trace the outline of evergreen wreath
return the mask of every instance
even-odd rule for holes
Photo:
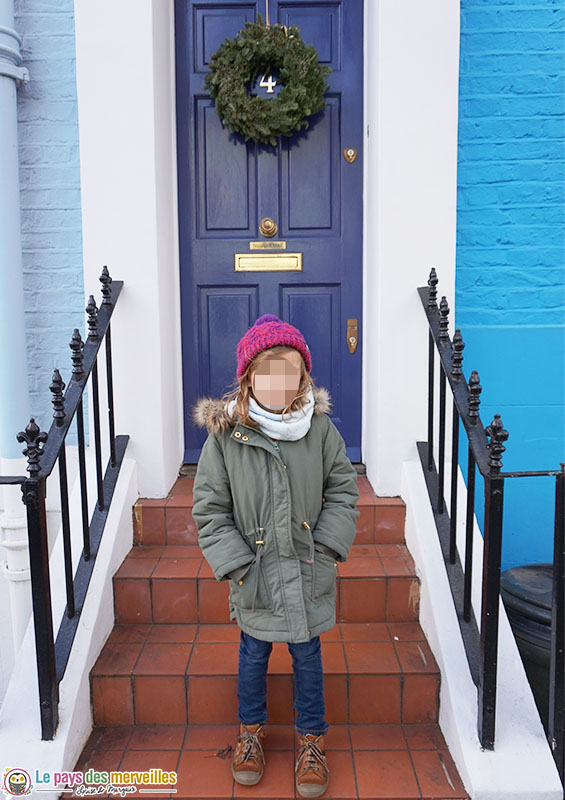
[[[226,40],[211,57],[210,69],[205,78],[205,87],[209,90],[219,117],[229,130],[241,134],[246,141],[250,139],[267,144],[276,145],[278,136],[292,136],[294,132],[309,125],[307,118],[325,107],[324,93],[329,87],[324,80],[332,70],[327,66],[318,64],[318,55],[315,47],[304,43],[296,26],[287,27],[281,25],[265,26],[259,13],[257,23],[248,22],[235,38]],[[271,74],[273,70],[277,70],[283,87],[277,97],[270,99],[248,94],[248,87],[261,75]]]

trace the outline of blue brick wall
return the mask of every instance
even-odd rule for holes
[[[465,343],[465,375],[477,368],[483,385],[482,421],[487,425],[498,411],[510,433],[503,466],[516,469],[557,469],[565,457],[565,391],[563,371],[565,360],[565,294],[564,63],[564,10],[562,0],[461,0],[461,26],[456,277],[456,326],[461,328]],[[523,480],[519,487],[507,481],[502,569],[521,563],[552,560],[552,515],[551,480]]]
[[[43,430],[48,430],[52,420],[51,393],[49,389],[54,367],[58,368],[66,384],[70,381],[72,366],[69,344],[74,328],[78,327],[85,340],[84,289],[83,285],[78,126],[75,69],[74,0],[15,0],[15,28],[23,37],[22,52],[31,80],[18,89],[18,121],[25,318],[32,414]],[[72,428],[69,442],[77,441]],[[22,429],[28,421],[22,419]]]

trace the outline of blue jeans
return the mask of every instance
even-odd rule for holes
[[[325,710],[320,638],[316,636],[307,642],[299,643],[287,643],[292,657],[295,690],[294,707],[297,712],[296,725],[297,732],[303,735],[307,733],[318,735],[327,733],[329,726],[324,718]],[[245,724],[267,724],[266,692],[266,676],[269,658],[272,650],[272,642],[257,639],[241,630],[239,654],[238,683],[238,698],[239,704],[238,719]]]

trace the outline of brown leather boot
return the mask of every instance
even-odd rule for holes
[[[324,735],[307,734],[303,735],[297,733],[299,749],[295,769],[297,791],[302,797],[311,798],[318,798],[326,791],[329,781],[329,770],[326,762],[324,746]]]
[[[258,724],[246,725],[240,721],[240,729],[235,752],[232,763],[232,775],[238,783],[245,785],[254,785],[259,782],[263,774],[265,762],[262,746],[262,741],[266,735],[262,725]]]

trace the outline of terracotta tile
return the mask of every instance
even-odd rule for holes
[[[324,691],[326,714],[326,721],[330,724],[343,724],[347,723],[348,696],[347,693],[347,677],[343,675],[324,675]]]
[[[159,623],[152,626],[147,637],[147,642],[150,643],[164,642],[169,643],[188,643],[194,641],[196,633],[198,627],[196,623],[192,624],[177,624]]]
[[[267,710],[269,722],[276,724],[294,724],[293,691],[293,680],[291,676],[273,675],[267,674]]]
[[[375,513],[375,543],[405,543],[404,527],[405,517],[405,509],[402,507],[387,507],[383,508],[376,508]]]
[[[425,640],[425,635],[418,621],[414,621],[412,622],[388,622],[388,628],[393,641],[418,641]]]
[[[197,558],[203,561],[202,551],[199,545],[174,545],[168,544],[163,548],[162,557],[169,558]]]
[[[116,623],[105,644],[114,643],[143,643],[151,629],[151,623],[138,624],[132,623]]]
[[[94,725],[124,725],[133,724],[134,720],[131,681],[130,677],[93,677],[91,681],[91,694],[94,711]]]
[[[420,582],[418,578],[389,578],[387,581],[387,621],[404,621],[417,620],[419,616]]]
[[[194,646],[188,667],[188,675],[236,675],[238,672],[238,647],[236,643],[204,643],[196,642]]]
[[[420,793],[408,751],[396,750],[386,750],[384,751],[360,751],[353,754],[360,798],[382,798],[388,800],[399,797],[403,800],[411,800],[420,797]]]
[[[236,724],[218,724],[214,725],[208,724],[188,725],[186,729],[186,735],[184,740],[183,749],[214,750],[223,750],[229,745],[234,747],[237,740],[239,722]]]
[[[425,675],[405,674],[403,677],[402,722],[407,723],[421,722],[419,723],[437,722],[438,718],[439,698],[439,675]]]
[[[142,648],[142,643],[107,643],[104,646],[91,671],[92,676],[108,675],[109,676],[121,676],[131,675]]]
[[[385,617],[386,589],[386,579],[343,579],[338,580],[339,598],[339,621],[347,622],[384,621]]]
[[[237,718],[238,705],[237,694],[237,676],[204,677],[198,676],[190,676],[188,680],[188,718],[189,724],[232,724]]]
[[[439,670],[437,663],[427,641],[406,642],[395,641],[394,646],[403,672],[438,672]]]
[[[198,545],[198,531],[192,515],[191,507],[180,508],[167,505],[165,513],[166,525],[166,542],[170,545]]]
[[[409,551],[405,543],[380,543],[376,545],[376,550],[381,558],[408,558],[410,555]]]
[[[277,724],[269,723],[265,729],[267,734],[264,745],[264,752],[279,750],[294,751],[296,733],[293,725]],[[237,738],[237,728],[236,730],[236,740]]]
[[[186,725],[137,725],[133,728],[133,732],[128,746],[128,750],[171,750],[179,751],[183,745],[186,729]]]
[[[334,750],[326,749],[326,758],[329,771],[329,781],[328,788],[322,797],[326,798],[357,798],[357,794],[352,754],[350,750]],[[297,797],[300,797],[297,791]]]
[[[196,580],[186,580],[152,579],[153,620],[158,623],[194,623],[198,622]]]
[[[148,623],[152,622],[151,609],[150,583],[146,580],[120,579],[114,581],[114,606],[116,622],[141,623]]]
[[[348,560],[352,558],[365,558],[369,556],[374,557],[378,555],[375,544],[359,544],[355,543],[350,549],[348,555]]]
[[[356,522],[355,544],[373,544],[375,540],[375,513],[374,506],[370,506],[358,504],[358,508],[360,514]]]
[[[174,497],[179,495],[188,494],[192,494],[193,490],[194,480],[194,476],[182,476],[177,479],[171,488],[169,492],[169,497]]]
[[[200,570],[198,575],[199,579],[208,579],[216,581],[216,578],[208,562],[203,558]],[[224,583],[228,583],[226,580]]]
[[[401,724],[388,723],[390,724],[354,724],[350,725],[350,732],[353,751],[365,750],[381,750],[406,749],[407,747]]]
[[[349,680],[349,723],[385,723],[389,722],[400,723],[401,719],[400,714],[401,685],[399,675],[378,675],[374,676],[362,675],[350,675]]]
[[[440,728],[437,723],[427,724],[421,724],[416,723],[412,724],[406,724],[403,726],[409,749],[447,749],[447,745]]]
[[[177,494],[168,498],[166,504],[166,509],[171,508],[182,508],[189,509],[193,507],[193,493],[180,493],[182,494]]]
[[[269,800],[273,797],[277,800],[285,800],[290,797],[294,800],[295,794],[294,780],[295,776],[294,769],[295,764],[293,753],[285,751],[271,751],[266,762],[264,773],[259,783],[254,786],[244,786],[235,782],[233,798],[258,798],[262,800]]]
[[[117,770],[123,755],[122,751],[112,750],[97,750],[89,757],[87,769],[93,769],[101,772]],[[66,797],[72,796],[67,794]],[[100,795],[95,795],[99,797]]]
[[[349,674],[399,673],[401,670],[392,642],[346,642],[345,649]]]
[[[154,505],[145,502],[141,504],[141,508],[137,513],[138,535],[138,540],[140,544],[147,545],[161,545],[165,544],[165,508],[163,500],[156,501]]]
[[[135,678],[135,724],[154,724],[181,725],[187,723],[185,677],[181,676],[177,677],[165,676],[139,676]]]
[[[148,578],[152,573],[159,561],[158,557],[134,558],[127,556],[114,575],[115,578]]]
[[[239,642],[241,634],[240,628],[233,622],[229,624],[203,624],[199,625],[196,637],[196,641],[201,642]]]
[[[164,771],[176,771],[179,753],[179,748],[156,749],[150,748],[144,749],[128,749],[125,754],[120,767],[121,771],[145,771],[149,769],[160,769]],[[174,784],[161,784],[162,789],[168,786],[174,787]],[[146,787],[158,787],[159,784],[150,784]]]
[[[344,563],[338,563],[338,570],[340,578],[384,577],[385,573],[379,556],[369,555],[364,558],[353,558]]]
[[[350,750],[351,744],[349,734],[349,726],[345,724],[329,725],[329,729],[324,738],[326,750]]]
[[[177,558],[164,557],[159,560],[153,573],[153,579],[195,579],[198,573],[200,566],[200,560],[197,558]]]
[[[321,644],[323,669],[325,676],[333,673],[342,674],[347,671],[343,647],[342,642],[323,642]]]
[[[102,726],[98,729],[99,733],[97,749],[108,750],[124,750],[128,746],[132,733],[136,727],[132,725],[110,725],[108,726]]]
[[[336,623],[331,629],[320,634],[320,638],[321,642],[329,642],[342,641],[341,632],[338,624]]]
[[[426,797],[430,796],[436,798],[464,798],[467,794],[452,758],[448,750],[414,750],[412,754],[412,758],[422,793]]]
[[[141,545],[135,545],[127,555],[127,559],[142,558],[153,558],[151,559],[159,558],[164,548],[163,545],[155,545],[151,546]]]
[[[370,622],[352,623],[342,622],[340,625],[343,641],[390,641],[390,635],[386,623],[383,622],[379,623]]]
[[[214,750],[184,750],[181,755],[177,769],[178,774],[177,793],[173,796],[187,800],[194,798],[201,800],[208,798],[232,798],[234,780],[231,771],[231,758],[222,758],[216,755]]]
[[[267,671],[269,675],[279,674],[280,675],[289,675],[293,673],[292,664],[292,659],[287,644],[280,642],[274,642],[272,651],[269,660]]]
[[[198,582],[199,621],[202,623],[222,623],[226,624],[230,622],[229,601],[229,581],[201,580],[199,577]]]
[[[135,507],[144,508],[159,508],[164,507],[167,498],[153,498],[139,497],[135,504]]]
[[[416,576],[415,566],[413,560],[410,558],[390,558],[386,557],[382,559],[383,568],[387,575],[391,577],[412,576]]]
[[[143,675],[151,676],[164,675],[177,676],[185,674],[191,652],[193,647],[192,643],[148,643],[144,645],[134,671],[136,676]]]

